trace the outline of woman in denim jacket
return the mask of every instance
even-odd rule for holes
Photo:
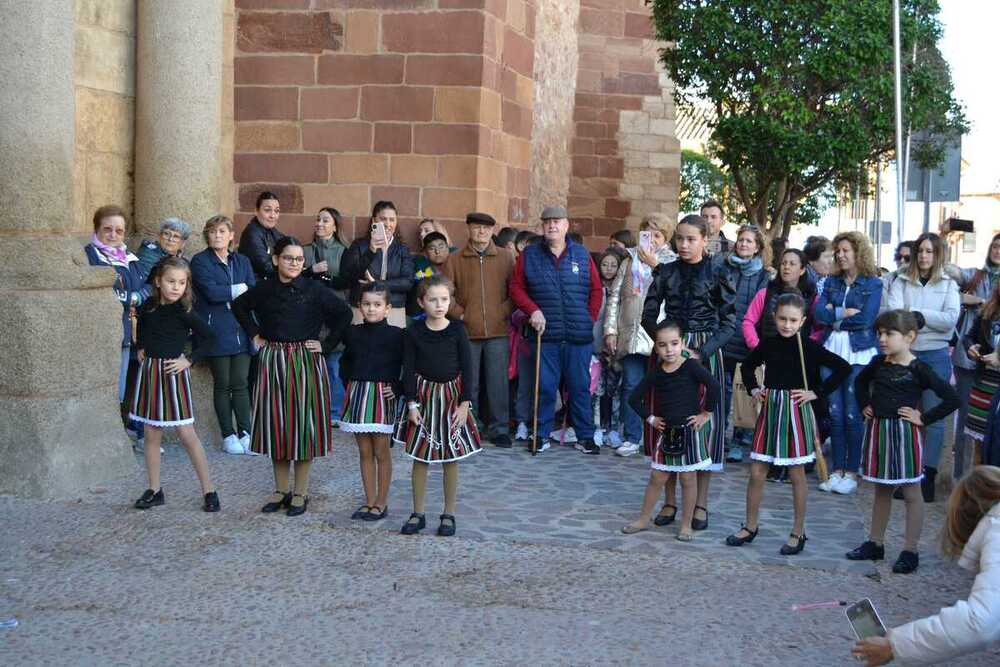
[[[828,480],[820,485],[820,490],[848,494],[857,490],[857,472],[859,468],[864,425],[854,393],[854,380],[877,353],[877,336],[873,325],[879,313],[882,295],[882,282],[877,276],[872,245],[865,236],[855,231],[837,234],[834,240],[835,264],[834,274],[828,278],[816,306],[814,316],[817,323],[826,327],[823,336],[824,346],[850,363],[853,369],[847,380],[829,396],[833,473]]]

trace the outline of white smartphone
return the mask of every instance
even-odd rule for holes
[[[870,599],[865,598],[847,607],[845,612],[855,634],[859,640],[874,636],[886,637],[886,630],[884,624],[874,608]]]
[[[384,223],[380,222],[376,222],[372,224],[372,230],[373,238],[383,243],[386,239],[386,231]]]
[[[651,240],[651,230],[639,231],[639,247],[648,252],[651,252],[652,243]]]

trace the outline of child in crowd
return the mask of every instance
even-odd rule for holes
[[[635,236],[631,230],[625,229],[620,229],[609,236],[609,248],[616,248],[623,253],[630,249],[635,248],[637,244]]]
[[[188,263],[181,258],[167,257],[158,264],[152,282],[152,296],[145,302],[138,316],[137,355],[140,365],[130,418],[144,424],[146,446],[144,451],[149,487],[133,505],[138,509],[145,509],[164,504],[165,498],[160,483],[160,473],[162,428],[177,427],[181,441],[194,467],[204,495],[203,511],[216,512],[220,510],[219,499],[211,480],[206,455],[194,427],[191,383],[189,369],[193,362],[182,354],[192,329],[201,340],[210,342],[214,337],[212,329],[199,317],[192,313],[192,279]]]
[[[516,229],[508,226],[501,229],[494,237],[494,242],[497,247],[505,249],[512,253],[515,259],[518,255],[518,251],[515,244],[515,240],[519,233]]]
[[[608,351],[604,343],[604,333],[606,312],[610,290],[626,253],[616,248],[609,248],[600,254],[596,261],[601,279],[604,297],[598,316],[594,323],[594,354],[591,361],[592,373],[596,369],[596,374],[592,396],[592,405],[596,429],[594,439],[595,443],[599,445],[607,444],[615,447],[620,446],[619,426],[619,391],[621,383],[621,368],[616,359],[614,353]],[[613,432],[616,443],[605,442]]]
[[[537,241],[539,237],[537,234],[523,229],[522,231],[518,232],[515,238],[514,246],[517,254],[519,254],[530,244]]]
[[[923,427],[947,416],[958,408],[957,395],[946,379],[941,378],[925,363],[916,358],[910,349],[917,335],[918,321],[913,312],[891,309],[881,314],[876,320],[880,353],[856,376],[855,391],[859,407],[866,419],[861,461],[862,478],[876,485],[869,540],[845,555],[849,560],[880,560],[884,558],[883,539],[891,511],[893,488],[902,485],[906,511],[903,549],[893,567],[895,573],[912,573],[920,564],[917,551],[924,515],[924,502],[920,486],[923,475]],[[922,414],[919,409],[922,393],[929,388],[942,400],[939,404]]]
[[[414,286],[409,295],[407,306],[407,314],[410,318],[419,320],[425,317],[424,313],[417,300],[417,286],[421,280],[440,273],[442,265],[447,261],[450,254],[450,250],[447,237],[441,232],[431,231],[422,236],[422,243],[423,255],[418,255],[415,260],[415,281]]]
[[[450,280],[441,275],[434,275],[418,283],[418,300],[426,316],[424,320],[414,322],[407,328],[403,346],[403,372],[404,392],[408,400],[406,415],[398,422],[394,439],[405,446],[405,453],[414,459],[412,474],[413,512],[400,531],[405,535],[415,534],[426,527],[424,505],[429,463],[443,464],[444,492],[445,503],[437,535],[454,536],[456,525],[454,516],[458,479],[457,462],[481,450],[480,436],[470,410],[471,400],[463,381],[471,365],[471,347],[463,323],[446,319],[454,288]]]
[[[387,517],[387,498],[392,476],[390,441],[398,415],[397,400],[401,390],[400,380],[402,364],[404,330],[388,325],[387,318],[391,308],[388,291],[376,281],[362,288],[360,306],[363,322],[349,328],[344,337],[345,350],[341,360],[341,376],[346,382],[346,396],[340,423],[341,430],[354,434],[358,445],[361,475],[366,501],[350,518],[357,520],[377,521]]]
[[[692,521],[697,500],[697,471],[708,469],[712,464],[709,446],[711,413],[721,398],[721,385],[697,359],[686,356],[682,324],[666,320],[658,325],[654,334],[654,349],[658,362],[629,396],[629,404],[645,420],[644,438],[651,456],[651,472],[639,519],[623,527],[621,532],[629,534],[647,530],[658,496],[669,478],[679,473],[683,495],[681,525],[676,537],[679,541],[689,541],[693,538]]]
[[[741,376],[748,392],[763,404],[753,436],[751,454],[752,464],[746,499],[746,521],[737,532],[726,539],[728,546],[741,546],[752,542],[759,532],[759,508],[762,500],[764,481],[770,465],[786,467],[793,486],[794,524],[788,541],[780,549],[781,555],[794,555],[802,552],[806,539],[804,524],[808,489],[803,465],[815,461],[818,431],[813,405],[838,387],[850,373],[850,365],[843,359],[802,334],[801,329],[806,321],[808,306],[799,294],[787,293],[778,297],[774,315],[776,335],[767,337],[750,353],[741,366]],[[755,373],[762,364],[765,368],[764,387],[758,386]],[[819,380],[821,366],[831,371],[824,381]]]

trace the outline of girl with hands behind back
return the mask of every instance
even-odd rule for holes
[[[646,454],[651,460],[651,471],[639,519],[621,528],[623,533],[630,534],[647,530],[658,497],[671,477],[679,474],[682,491],[681,525],[676,537],[679,541],[689,541],[693,538],[692,525],[698,490],[697,471],[708,469],[712,464],[710,445],[712,411],[721,398],[721,385],[702,364],[686,355],[682,327],[674,321],[663,321],[655,330],[654,347],[658,362],[633,391],[629,398],[629,404],[644,420],[644,441]],[[668,525],[676,514],[676,508],[671,520],[657,525]]]
[[[925,427],[945,417],[958,408],[957,395],[946,379],[941,378],[925,363],[916,358],[910,349],[916,337],[918,326],[916,317],[910,311],[890,310],[880,315],[876,321],[880,352],[856,378],[855,393],[866,422],[862,453],[862,477],[876,485],[869,540],[845,555],[850,560],[880,560],[884,558],[883,539],[890,515],[893,489],[902,486],[906,513],[903,549],[893,567],[895,573],[912,573],[919,565],[917,550],[924,516],[924,502],[920,487],[923,476],[923,444]],[[919,410],[922,393],[930,388],[942,401],[923,414]]]

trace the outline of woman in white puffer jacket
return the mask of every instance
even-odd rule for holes
[[[953,556],[959,554],[958,565],[977,574],[968,599],[941,610],[938,614],[889,630],[887,638],[873,637],[858,642],[852,650],[855,656],[870,666],[881,665],[894,660],[901,665],[921,665],[940,664],[959,656],[987,648],[991,643],[1000,639],[1000,467],[978,466],[957,485],[950,498],[942,542],[944,551]]]
[[[888,304],[882,303],[883,309],[902,309],[918,314],[918,322],[923,322],[911,350],[917,358],[927,364],[944,382],[950,382],[952,371],[950,344],[960,312],[960,300],[958,284],[943,272],[946,248],[940,236],[933,233],[925,233],[918,237],[914,245],[913,258],[907,268],[900,272],[889,288]],[[923,450],[923,473],[922,488],[924,502],[934,502],[934,482],[943,444],[945,421],[941,421],[926,428]],[[925,391],[923,397],[923,411],[928,410],[941,401],[933,391]]]

